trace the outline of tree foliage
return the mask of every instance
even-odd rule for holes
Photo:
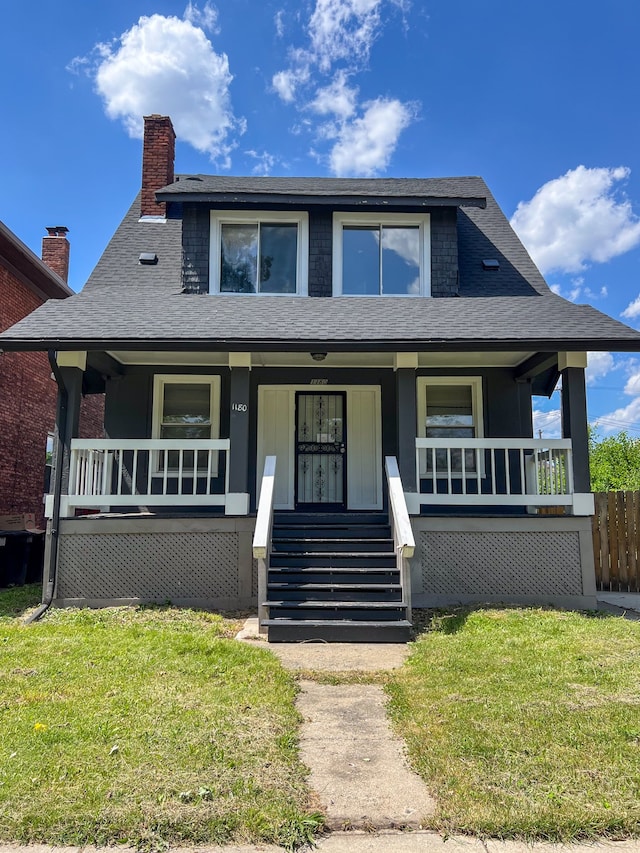
[[[598,435],[594,430],[590,430],[589,437],[589,448],[591,479],[591,487],[593,492],[600,492],[626,490],[640,490],[640,438],[630,437],[625,431],[599,440]]]

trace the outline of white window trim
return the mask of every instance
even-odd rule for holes
[[[345,225],[370,225],[377,224],[397,227],[402,226],[419,226],[420,288],[420,294],[377,294],[384,297],[411,298],[418,296],[431,296],[431,261],[430,214],[354,213],[333,213],[333,296],[339,296],[346,295],[358,298],[372,295],[360,294],[343,294],[342,268],[343,248],[343,229]]]
[[[309,235],[308,216],[307,212],[269,211],[225,211],[213,210],[211,214],[209,279],[210,283],[209,292],[217,295],[276,296],[306,296],[308,292]],[[223,224],[256,224],[267,223],[296,224],[298,228],[296,278],[297,289],[295,294],[262,293],[244,294],[221,292],[220,287],[221,263],[221,236]]]
[[[211,439],[219,439],[220,421],[220,392],[221,380],[219,375],[175,374],[154,374],[152,425],[152,438],[159,440],[161,436],[162,414],[165,386],[171,384],[210,384],[210,401]],[[154,471],[152,476],[162,476],[162,473],[158,473],[158,459],[157,455],[153,465]],[[169,474],[175,476],[177,469],[169,469]],[[217,464],[216,470],[212,471],[212,476],[217,476]]]
[[[483,389],[483,381],[481,376],[429,376],[425,377],[417,377],[416,383],[417,397],[417,433],[419,438],[426,438],[427,389],[429,385],[465,385],[471,387],[472,409],[472,414],[476,438],[484,438]],[[431,474],[421,470],[420,477],[430,477]],[[460,474],[453,473],[453,478],[460,478]],[[480,474],[484,476],[483,467]]]

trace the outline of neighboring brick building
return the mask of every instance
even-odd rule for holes
[[[47,440],[55,425],[57,386],[51,375],[47,354],[43,352],[10,353],[0,355],[0,514],[34,513],[38,526],[44,526],[43,499]],[[69,259],[69,244],[66,238],[66,228],[49,228],[47,237],[43,238],[43,257],[46,261],[41,260],[0,221],[0,331],[5,330],[26,316],[49,299],[63,299],[73,294],[66,283]],[[103,410],[103,396],[85,397],[81,413],[82,433],[85,437],[102,436]]]

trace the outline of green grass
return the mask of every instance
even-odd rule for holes
[[[615,617],[604,618],[556,611],[503,609],[466,611],[437,616],[416,643],[411,658],[402,669],[393,673],[388,688],[391,718],[406,739],[410,759],[437,799],[437,812],[430,825],[434,829],[508,838],[566,840],[602,836],[621,838],[640,833],[640,624]]]
[[[19,616],[23,616],[34,609],[40,604],[42,595],[42,585],[38,583],[0,590],[0,623],[5,621],[14,619]]]
[[[49,611],[42,621],[27,627],[11,616],[19,609],[15,590],[0,594],[0,757],[0,840],[80,845],[122,842],[158,849],[170,844],[209,844],[230,841],[269,841],[293,848],[313,835],[322,820],[312,811],[297,750],[298,715],[294,707],[295,683],[271,653],[231,640],[241,623],[212,614],[167,608]],[[35,604],[25,592],[24,606]]]

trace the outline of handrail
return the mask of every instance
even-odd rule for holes
[[[266,456],[258,503],[255,528],[253,540],[253,556],[258,562],[258,621],[260,633],[266,633],[266,628],[262,628],[262,623],[267,617],[267,577],[271,546],[271,540],[275,486],[276,456]]]
[[[415,541],[407,507],[397,461],[394,456],[386,456],[385,461],[385,467],[387,478],[390,509],[390,519],[394,541],[398,569],[400,574],[403,593],[403,600],[406,605],[407,619],[411,621],[411,580],[408,560],[415,553]]]

